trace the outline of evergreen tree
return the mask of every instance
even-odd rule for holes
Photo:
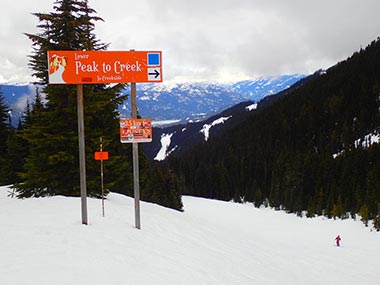
[[[11,167],[10,163],[10,159],[8,155],[7,144],[10,133],[11,127],[9,123],[9,112],[8,114],[9,109],[7,105],[5,104],[3,94],[0,88],[0,154],[1,152],[0,159],[0,185],[5,185],[11,182],[10,174],[11,175],[10,171]]]
[[[147,201],[159,204],[163,206],[178,210],[182,210],[183,206],[181,200],[177,198],[180,195],[181,191],[178,181],[172,172],[165,167],[155,164],[151,164],[145,167],[146,172],[142,173],[141,180],[142,191],[141,192],[141,199]],[[143,159],[143,163],[148,163],[147,159]]]
[[[26,34],[33,43],[33,53],[30,57],[30,64],[45,96],[46,103],[44,107],[39,92],[23,134],[30,147],[30,152],[26,160],[24,171],[21,175],[23,182],[16,185],[20,196],[62,195],[75,196],[79,195],[79,175],[76,97],[76,87],[71,85],[48,85],[47,50],[98,50],[105,49],[107,45],[97,40],[94,32],[94,22],[101,20],[89,6],[87,0],[59,0],[54,3],[54,12],[48,13],[34,13],[40,23],[37,27],[42,31],[38,34]],[[100,186],[96,187],[99,174],[94,172],[96,165],[93,159],[93,151],[97,148],[100,135],[106,140],[113,141],[117,137],[118,129],[117,106],[125,98],[121,96],[122,85],[108,87],[104,85],[89,85],[84,87],[86,146],[88,191],[90,195],[97,195],[100,191]],[[117,154],[116,150],[112,153]]]
[[[378,210],[377,208],[377,213],[373,221],[374,227],[377,231],[380,231],[380,204],[379,202],[377,206]]]
[[[9,123],[8,125],[9,119],[9,107],[5,104],[3,94],[1,88],[0,89],[0,139],[1,145],[0,143],[0,148],[4,148],[5,142],[9,132]],[[3,150],[5,149],[0,149]]]
[[[18,183],[22,182],[21,176],[24,168],[25,160],[29,153],[29,143],[24,139],[23,134],[26,126],[30,124],[31,116],[31,107],[29,102],[27,99],[27,103],[23,113],[20,117],[17,129],[12,128],[7,143],[8,152],[9,158],[11,162],[10,177],[10,184]],[[37,94],[35,100],[37,105],[33,106],[37,109],[33,113],[37,113],[40,96],[37,88]]]
[[[310,198],[308,203],[306,217],[311,218],[315,216],[315,204],[312,198]]]
[[[19,174],[23,169],[24,161],[27,153],[27,149],[25,147],[24,141],[19,134],[22,128],[20,123],[17,129],[12,127],[9,134],[8,138],[6,142],[7,147],[7,151],[6,155],[9,161],[8,176],[7,175],[8,180],[8,184],[13,184],[21,181]]]
[[[369,210],[367,205],[365,204],[363,205],[362,205],[360,209],[359,214],[361,217],[361,221],[366,225],[364,226],[368,226],[369,216]]]
[[[331,215],[334,219],[338,217],[339,218],[343,218],[345,216],[344,213],[342,201],[340,194],[336,203],[335,202],[331,211]]]

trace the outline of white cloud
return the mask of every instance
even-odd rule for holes
[[[196,80],[228,80],[243,79],[265,75],[274,75],[288,73],[310,73],[321,68],[326,68],[347,57],[379,36],[380,18],[377,14],[380,9],[380,0],[365,0],[360,3],[356,0],[332,0],[311,1],[291,0],[287,1],[273,0],[196,0],[192,1],[178,0],[106,0],[90,0],[89,3],[105,21],[96,23],[96,33],[102,41],[111,43],[110,50],[163,50],[163,59],[164,81],[173,80],[189,81]],[[0,37],[2,44],[0,48],[0,78],[4,81],[30,81],[30,72],[27,55],[31,52],[31,43],[23,33],[36,33],[37,20],[31,12],[53,12],[53,1],[43,1],[37,2],[22,0],[0,4],[0,9],[4,11],[0,21],[1,26]]]

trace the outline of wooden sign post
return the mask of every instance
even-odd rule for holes
[[[88,225],[87,204],[87,200],[86,177],[85,153],[84,121],[84,117],[83,94],[83,85],[78,83],[77,88],[77,102],[78,124],[78,133],[79,153],[80,175],[80,184],[81,200],[81,204],[82,224]]]

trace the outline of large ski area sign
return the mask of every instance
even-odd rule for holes
[[[138,51],[133,50],[129,51],[48,51],[49,81],[50,84],[96,84],[125,83],[162,82],[162,70],[161,51]]]

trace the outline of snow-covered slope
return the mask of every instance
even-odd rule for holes
[[[105,217],[101,217],[101,201],[88,198],[89,226],[83,226],[80,221],[80,198],[57,197],[19,200],[6,197],[8,188],[0,186],[0,283],[16,285],[46,285],[89,284],[93,285],[146,284],[283,284],[317,284],[374,285],[380,284],[380,234],[364,227],[362,223],[351,220],[338,221],[321,218],[307,219],[266,208],[258,209],[249,204],[237,204],[183,196],[185,211],[179,212],[148,203],[141,203],[142,230],[134,229],[133,200],[127,197],[111,193],[105,203]],[[340,248],[334,246],[334,237],[340,233],[342,239]]]

